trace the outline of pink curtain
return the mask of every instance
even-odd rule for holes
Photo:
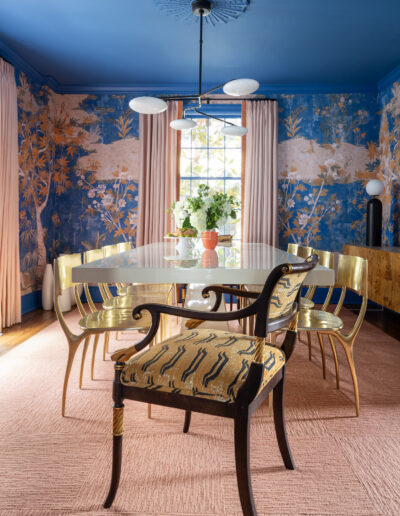
[[[181,108],[181,103],[176,101],[167,101],[168,109],[163,113],[156,115],[140,115],[139,128],[139,133],[141,152],[141,160],[139,181],[138,226],[136,241],[137,246],[162,241],[164,236],[172,230],[172,216],[166,211],[177,198],[178,181],[177,174],[179,143],[179,132],[171,129],[169,123],[180,116]]]
[[[17,91],[13,67],[0,58],[0,329],[21,321],[20,273],[19,258],[19,208],[18,185],[18,125],[17,102]]]
[[[277,156],[278,108],[276,101],[245,101],[244,111],[246,119],[245,124],[248,129],[248,133],[246,137],[246,148],[244,189],[243,222],[243,242],[265,243],[273,246],[277,246],[277,189],[278,185]]]

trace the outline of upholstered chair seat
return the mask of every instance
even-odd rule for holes
[[[242,334],[206,329],[195,329],[186,331],[148,349],[129,360],[123,370],[121,377],[121,382],[129,386],[209,399],[229,403],[234,403],[238,391],[248,376],[249,369],[254,357],[256,339]],[[264,368],[261,391],[267,384],[285,364],[285,357],[282,350],[265,344],[263,360]]]

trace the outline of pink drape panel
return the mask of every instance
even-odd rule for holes
[[[18,172],[18,132],[17,91],[13,67],[0,58],[0,329],[21,321],[20,275],[19,256],[19,223]]]
[[[176,199],[177,191],[177,175],[178,143],[179,133],[169,127],[169,122],[179,117],[180,103],[175,101],[169,101],[167,111],[157,115],[140,115],[139,128],[139,133],[141,153],[141,160],[139,181],[138,226],[136,242],[136,246],[162,241],[164,236],[172,229],[172,218],[166,211]]]
[[[277,246],[277,189],[278,185],[277,168],[277,146],[278,112],[277,101],[246,101],[245,105],[246,115],[246,125],[248,132],[246,139],[246,149],[243,214],[243,242],[264,243]]]

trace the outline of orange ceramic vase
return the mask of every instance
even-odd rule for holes
[[[217,246],[218,240],[218,232],[216,231],[203,231],[202,234],[202,242],[205,249],[209,250],[213,250]]]

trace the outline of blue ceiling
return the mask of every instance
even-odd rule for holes
[[[265,84],[374,84],[400,64],[400,0],[251,0],[246,12],[239,18],[227,24],[205,27],[204,42],[204,82],[212,84],[243,76],[253,77]],[[10,49],[15,51],[43,75],[51,76],[62,85],[173,85],[197,82],[198,38],[197,26],[176,20],[157,9],[153,0],[0,0],[0,38]]]

